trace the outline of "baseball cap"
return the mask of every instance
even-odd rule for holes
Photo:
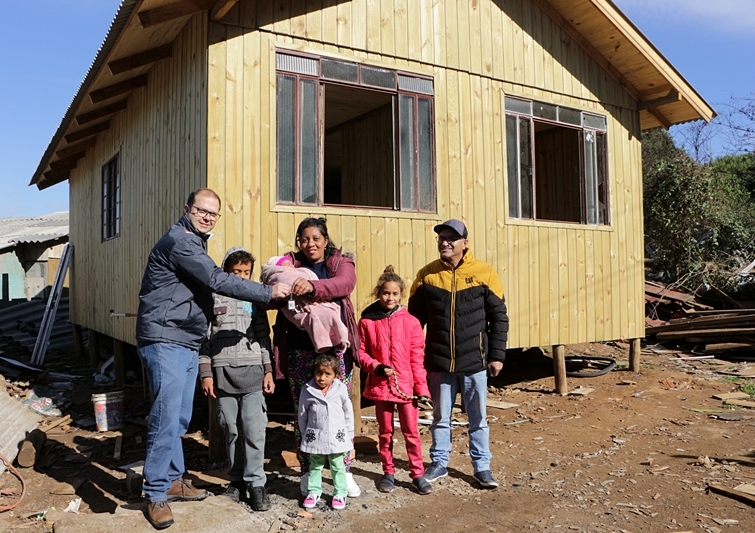
[[[464,223],[457,219],[451,219],[437,225],[433,228],[436,233],[440,233],[441,229],[446,228],[452,229],[454,231],[463,238],[467,238],[468,236],[467,229]]]

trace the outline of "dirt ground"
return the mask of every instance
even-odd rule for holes
[[[569,346],[566,353],[614,357],[619,361],[617,369],[601,377],[569,379],[570,391],[578,386],[594,388],[588,395],[555,395],[551,359],[539,350],[511,351],[502,376],[490,381],[488,399],[519,404],[511,409],[489,408],[490,440],[494,455],[493,472],[501,486],[496,490],[479,490],[473,481],[464,426],[454,430],[454,449],[448,476],[435,482],[433,495],[421,496],[410,490],[402,439],[397,429],[397,490],[383,495],[374,488],[382,472],[377,454],[361,454],[352,464],[352,471],[364,494],[349,501],[345,512],[329,510],[326,497],[310,516],[299,516],[298,471],[285,465],[280,452],[293,447],[290,418],[272,415],[268,432],[267,467],[273,510],[250,514],[257,531],[348,531],[372,532],[447,531],[502,532],[528,530],[543,532],[753,532],[755,507],[705,490],[711,482],[731,487],[755,481],[755,420],[748,409],[726,408],[711,395],[737,391],[754,378],[739,378],[718,373],[738,365],[714,359],[673,361],[679,355],[644,351],[641,374],[627,371],[628,346],[619,343]],[[128,494],[124,472],[116,467],[143,459],[145,427],[130,422],[121,432],[98,433],[67,424],[49,432],[45,456],[34,469],[20,469],[29,489],[18,508],[0,514],[0,531],[39,533],[53,531],[55,519],[74,497],[82,497],[81,513],[112,513],[119,505],[139,503],[139,498]],[[207,461],[207,439],[198,426],[185,440],[188,469],[197,482],[220,494],[220,465]],[[91,412],[91,378],[68,394],[74,419]],[[134,421],[147,412],[140,381],[128,386],[127,416]],[[0,479],[0,507],[16,500],[18,481],[7,471]],[[75,495],[50,494],[58,484],[80,478],[86,479]],[[121,460],[112,459],[117,434],[124,435]],[[376,436],[376,424],[366,419],[361,433]],[[421,427],[426,463],[430,438],[427,426]],[[194,424],[202,426],[204,406],[199,405]],[[84,372],[63,362],[70,373]],[[731,422],[717,417],[737,418]]]

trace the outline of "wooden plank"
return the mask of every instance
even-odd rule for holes
[[[713,399],[724,400],[740,400],[749,399],[752,397],[748,394],[743,392],[733,392],[729,393],[721,393],[712,395]]]
[[[162,59],[168,58],[172,56],[172,43],[147,50],[122,58],[110,61],[108,65],[111,74],[115,75],[150,64]]]
[[[755,402],[751,401],[742,400],[736,399],[728,399],[724,401],[724,404],[728,405],[732,405],[750,408],[755,408]]]
[[[434,50],[434,20],[433,4],[432,0],[419,0],[420,16],[419,26],[410,25],[410,29],[419,27],[420,43],[421,50],[420,55],[421,61],[425,63],[432,63],[435,57]],[[416,4],[416,2],[410,2],[410,4]]]
[[[587,312],[587,283],[585,234],[589,230],[580,229],[575,231],[573,237],[576,242],[576,255],[575,259],[576,265],[576,308],[577,330],[576,330],[578,342],[588,342],[592,339],[587,338],[587,324],[589,319]]]
[[[180,0],[175,2],[154,8],[138,12],[138,17],[143,28],[147,28],[159,24],[175,19],[211,9],[217,0]]]
[[[148,74],[143,74],[103,88],[92,91],[88,94],[92,103],[97,103],[132,91],[135,89],[146,86],[148,81]]]
[[[66,142],[71,143],[75,142],[84,138],[92,136],[109,129],[110,125],[110,120],[108,120],[97,124],[71,133],[64,136]]]
[[[393,0],[394,4],[392,22],[393,20],[394,48],[394,55],[398,58],[410,58],[409,47],[410,33],[418,37],[419,33],[417,30],[419,26],[413,28],[409,26],[408,19],[408,15],[409,3],[417,7],[417,0]]]
[[[380,0],[380,53],[384,55],[395,56],[396,54],[394,18],[394,0]]]
[[[75,118],[78,125],[82,125],[86,123],[91,122],[115,113],[116,112],[127,108],[128,97],[124,99],[102,107],[76,116]]]
[[[471,20],[470,10],[472,2],[464,1],[458,1],[456,2],[447,2],[447,10],[454,10],[453,4],[455,4],[455,15],[456,40],[458,63],[456,64],[458,69],[467,72],[475,72],[471,67],[471,53],[472,39],[471,35],[472,29],[470,26]],[[479,44],[475,50],[479,51]],[[479,58],[479,52],[475,53]]]
[[[352,0],[351,5],[351,46],[356,49],[363,50],[367,49],[367,0]]]
[[[210,17],[213,21],[218,21],[222,19],[236,4],[239,0],[217,0],[217,2],[211,10]]]
[[[724,328],[720,329],[704,329],[677,331],[672,331],[657,333],[655,336],[660,339],[684,338],[689,336],[702,337],[700,338],[727,335],[733,336],[738,335],[751,335],[755,334],[755,328]]]
[[[707,488],[713,492],[732,498],[750,505],[755,506],[755,496],[751,495],[747,493],[728,488],[723,485],[715,483],[710,483]]]
[[[381,25],[382,21],[381,14],[381,0],[366,0],[366,50],[373,52],[381,52]]]

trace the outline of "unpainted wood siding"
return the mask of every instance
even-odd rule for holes
[[[209,249],[218,260],[228,247],[239,244],[249,247],[260,261],[294,248],[295,228],[304,215],[326,215],[333,242],[357,254],[358,285],[353,299],[359,312],[372,301],[370,292],[385,265],[392,264],[409,285],[418,269],[438,256],[432,226],[450,217],[463,219],[470,230],[470,246],[475,256],[494,265],[502,279],[511,320],[510,347],[524,347],[642,337],[644,333],[642,189],[638,116],[632,98],[557,25],[528,0],[405,0],[293,1],[240,1],[222,23],[211,23],[209,54],[209,120],[208,181],[223,199],[224,211]],[[434,76],[438,214],[428,215],[364,209],[326,208],[314,211],[275,205],[276,125],[275,52],[280,46]],[[610,227],[514,220],[508,217],[503,95],[515,95],[607,115]]]
[[[207,18],[204,14],[193,17],[175,41],[172,58],[157,62],[150,71],[148,86],[130,93],[127,110],[114,115],[109,130],[99,134],[96,145],[72,173],[70,181],[70,240],[74,246],[70,313],[71,321],[134,345],[134,317],[110,317],[111,313],[136,313],[138,306],[138,294],[149,251],[166,230],[182,215],[185,202],[190,191],[206,184],[206,126],[207,106],[206,77]],[[120,236],[102,242],[101,204],[102,200],[101,167],[118,153],[120,158],[121,202]]]

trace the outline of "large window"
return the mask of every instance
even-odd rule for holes
[[[436,212],[436,194],[434,144],[433,80],[395,71],[344,61],[282,53],[277,53],[277,203],[294,205],[343,205],[420,212]]]
[[[119,159],[119,154],[117,154],[102,167],[102,240],[108,240],[119,236],[120,222],[120,195],[121,191],[120,184]]]
[[[570,222],[595,225],[609,225],[608,207],[606,120],[604,116],[556,105],[510,97],[505,97],[509,216],[514,218]]]

